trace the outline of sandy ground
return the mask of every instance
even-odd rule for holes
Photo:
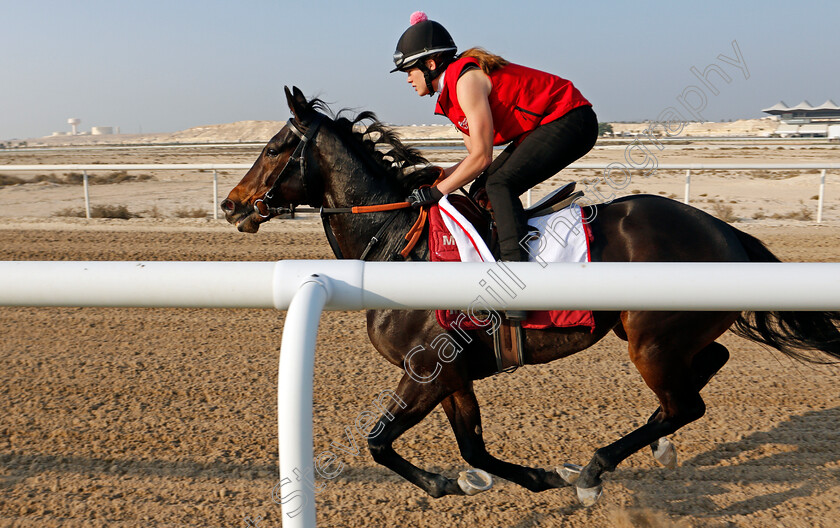
[[[261,528],[281,525],[280,508],[270,497],[277,480],[276,375],[284,313],[269,310],[0,308],[0,526],[245,526],[259,515]],[[355,439],[360,454],[343,456],[343,471],[317,495],[320,526],[553,526],[594,527],[665,526],[832,527],[840,524],[839,368],[803,366],[728,334],[720,338],[734,356],[704,391],[707,416],[672,436],[680,452],[680,466],[672,471],[660,468],[646,452],[635,454],[606,479],[604,498],[594,508],[581,508],[570,489],[533,494],[503,480],[481,496],[433,499],[374,462],[356,435],[348,439],[346,430],[382,390],[394,388],[401,372],[381,359],[368,342],[362,312],[330,312],[320,326],[315,382],[315,453]],[[219,220],[166,218],[179,206],[211,201],[206,173],[141,182],[94,186],[92,196],[123,204],[136,211],[158,209],[159,219],[91,220],[50,217],[49,210],[81,205],[79,186],[31,184],[0,188],[0,259],[10,260],[259,260],[331,257],[316,219],[274,220],[255,236],[241,234]],[[532,366],[476,383],[489,450],[508,461],[543,467],[587,462],[593,451],[642,424],[657,403],[627,358],[625,344],[610,336],[586,352],[548,365]],[[840,223],[836,183],[830,182],[825,225],[798,219],[751,219],[754,210],[792,212],[817,192],[815,175],[781,177],[700,175],[696,192],[729,204],[743,220],[735,225],[763,239],[782,259],[796,261],[840,261]],[[419,466],[453,476],[465,467],[443,413],[437,410],[395,444],[398,450]],[[177,163],[222,158],[225,162],[252,161],[253,152],[146,152],[42,154],[38,161],[0,159],[4,163],[56,163],[54,155],[79,164],[91,160],[133,162],[143,156]],[[634,181],[624,192],[681,193],[681,175],[656,175]],[[737,159],[792,156],[773,147],[762,151],[713,151]],[[796,153],[797,159],[837,156],[828,146]],[[688,152],[673,147],[673,158],[695,159],[712,151]],[[591,155],[597,159],[621,159],[622,154],[602,148]],[[226,191],[240,175],[228,174],[219,188]]]

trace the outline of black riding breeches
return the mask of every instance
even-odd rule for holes
[[[572,110],[560,118],[535,129],[518,145],[511,143],[489,166],[482,178],[486,178],[486,193],[495,213],[500,245],[501,261],[526,261],[529,254],[520,246],[520,242],[527,234],[527,222],[519,196],[532,187],[548,179],[573,162],[589,152],[597,140],[598,124],[596,115],[590,106],[582,106]]]

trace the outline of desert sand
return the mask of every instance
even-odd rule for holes
[[[271,310],[0,308],[0,526],[225,526],[246,526],[260,516],[259,528],[281,526],[280,506],[271,500],[277,481],[276,375],[284,313]],[[594,508],[581,508],[570,488],[534,494],[503,480],[480,496],[434,499],[374,462],[362,444],[358,455],[344,457],[344,470],[317,495],[320,526],[690,527],[832,527],[840,524],[840,392],[840,368],[804,366],[727,333],[719,340],[732,351],[732,358],[704,391],[708,414],[672,436],[681,457],[677,470],[661,469],[646,450],[633,456],[606,477],[604,496]],[[257,235],[243,235],[223,221],[210,218],[210,175],[152,172],[150,180],[91,186],[93,204],[121,204],[142,217],[128,220],[56,217],[57,210],[82,207],[81,186],[44,182],[0,187],[0,258],[10,260],[256,260],[332,258],[315,216],[269,222]],[[488,448],[500,458],[547,469],[567,462],[586,463],[594,451],[643,423],[658,404],[628,359],[625,344],[611,335],[587,351],[547,365],[526,367],[476,383]],[[830,173],[823,224],[814,223],[818,176],[817,172],[697,173],[692,183],[692,204],[714,213],[731,214],[733,225],[763,239],[779,257],[789,261],[840,261],[840,186]],[[383,360],[369,344],[362,312],[328,312],[320,325],[315,380],[315,453],[347,439],[345,430],[381,390],[395,388],[401,372]],[[83,150],[3,153],[0,164],[47,163],[251,163],[260,148],[243,147],[87,151]],[[659,162],[837,160],[837,145],[687,143],[656,151]],[[396,443],[397,450],[422,467],[451,476],[466,468],[443,412],[438,409]],[[634,179],[620,194],[642,192],[682,197],[684,174],[662,172]],[[585,161],[623,160],[624,145],[606,144],[594,150]],[[535,191],[535,199],[564,180],[598,176],[596,170],[562,174]],[[221,197],[243,174],[231,172],[219,175]],[[174,218],[176,210],[204,207],[205,218]],[[436,157],[451,162],[452,152]]]

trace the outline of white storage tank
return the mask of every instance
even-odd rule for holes
[[[99,126],[91,128],[91,135],[108,135],[113,134],[113,127],[107,126]]]
[[[70,118],[66,121],[71,127],[72,131],[71,132],[72,135],[77,135],[78,131],[77,132],[77,127],[80,123],[82,121],[78,118]]]

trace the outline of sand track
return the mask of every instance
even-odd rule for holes
[[[271,489],[277,482],[276,377],[283,313],[269,310],[81,309],[1,308],[0,409],[0,526],[246,526],[245,517],[262,517],[259,527],[280,526],[280,507],[271,501]],[[840,391],[840,368],[802,366],[728,334],[720,340],[734,353],[731,361],[705,390],[708,415],[675,435],[681,464],[674,472],[659,468],[647,452],[635,454],[606,479],[604,499],[594,508],[582,509],[569,489],[534,494],[501,480],[492,491],[472,498],[450,497],[435,501],[373,461],[361,443],[359,455],[344,455],[342,473],[317,496],[321,526],[692,526],[836,526],[840,521]],[[477,383],[487,444],[492,453],[511,461],[548,468],[566,462],[585,463],[594,450],[643,423],[657,403],[627,359],[624,345],[612,336],[584,353],[548,365],[534,366]],[[200,220],[163,225],[133,221],[92,223],[95,228],[43,223],[20,229],[6,221],[0,230],[1,259],[100,260],[262,260],[330,257],[326,244],[313,223],[278,224],[252,237]],[[345,430],[381,390],[394,387],[401,373],[379,357],[367,341],[362,313],[327,312],[320,328],[315,390],[315,453],[348,439]],[[443,413],[437,410],[396,444],[397,449],[418,465],[453,476],[465,467]],[[840,227],[750,227],[785,260],[840,261]]]

